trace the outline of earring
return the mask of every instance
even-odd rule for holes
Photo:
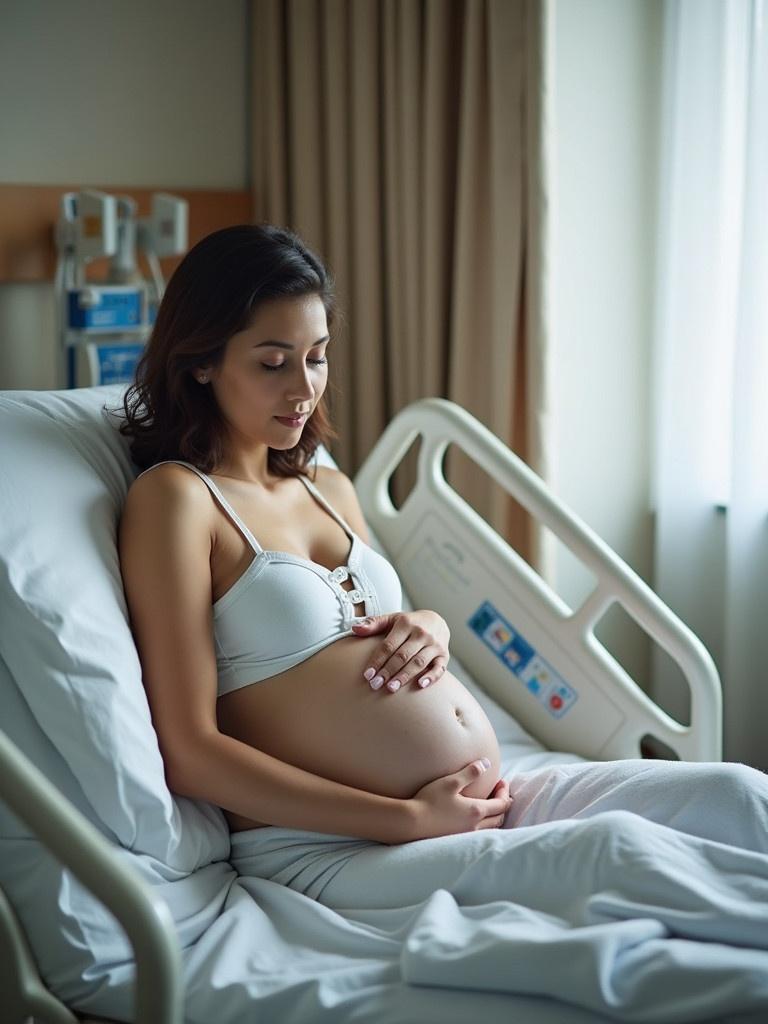
[[[198,379],[199,383],[204,384],[208,382],[208,376],[205,374],[199,374]]]

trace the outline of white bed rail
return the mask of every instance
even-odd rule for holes
[[[556,497],[544,482],[488,429],[462,408],[444,399],[430,398],[409,405],[393,419],[357,474],[355,481],[365,517],[393,560],[407,592],[417,606],[433,608],[445,617],[451,629],[451,649],[484,688],[549,749],[567,750],[595,760],[641,756],[641,743],[645,737],[656,737],[686,761],[721,760],[722,700],[718,671],[703,644],[632,569]],[[455,444],[554,534],[597,576],[597,586],[578,609],[572,610],[445,480],[442,467],[448,445]],[[616,601],[679,665],[691,693],[691,725],[678,723],[649,698],[594,635],[595,626]],[[392,504],[388,488],[390,477],[418,436],[421,440],[416,484],[399,510]]]
[[[133,948],[136,965],[136,993],[133,1019],[141,1024],[182,1024],[183,1004],[181,957],[173,919],[167,906],[117,854],[99,832],[58,791],[0,729],[0,776],[2,780],[2,799],[14,813],[74,875],[90,891],[112,912],[124,929]],[[0,988],[4,1021],[25,1021],[30,1015],[52,1024],[74,1024],[78,1019],[44,988],[14,913],[0,890]]]

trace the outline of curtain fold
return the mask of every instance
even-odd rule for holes
[[[510,7],[503,3],[469,4],[466,9],[461,103],[459,113],[458,170],[453,279],[451,298],[449,396],[475,415],[509,444],[511,440],[514,371],[517,345],[517,316],[522,297],[522,273],[526,228],[523,202],[524,70],[523,20],[510,17]],[[487,519],[499,528],[509,510],[506,497],[472,466],[462,461],[451,479],[462,493],[472,493]]]
[[[531,341],[541,343],[545,325],[536,281],[543,249],[537,206],[542,196],[539,128],[531,122],[541,114],[542,42],[547,3],[536,0],[252,0],[255,217],[292,226],[322,255],[334,273],[344,321],[332,350],[331,411],[341,434],[333,452],[342,468],[353,474],[397,410],[422,396],[446,396],[470,411],[538,470],[545,461],[541,416],[544,368],[539,356],[527,354]],[[511,513],[507,496],[458,458],[448,461],[449,480],[527,557],[537,546],[526,517]]]
[[[654,458],[656,528],[654,585],[660,595],[703,640],[716,661],[724,686],[724,756],[768,770],[768,635],[764,623],[768,594],[768,237],[766,233],[768,165],[768,8],[763,0],[677,0],[666,7],[659,276],[655,379],[657,433]],[[655,652],[653,695],[676,715],[685,718],[689,707],[666,658]]]

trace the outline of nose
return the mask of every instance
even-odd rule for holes
[[[296,403],[301,402],[311,402],[316,394],[310,378],[310,372],[308,367],[303,366],[298,368],[296,374],[291,374],[288,383],[286,394],[287,401]]]

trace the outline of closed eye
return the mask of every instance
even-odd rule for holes
[[[283,363],[275,365],[267,364],[261,364],[264,369],[268,371],[277,371],[283,369],[286,364],[284,361]],[[327,363],[327,358],[317,359],[311,359],[307,358],[307,363],[314,366],[319,366]]]

